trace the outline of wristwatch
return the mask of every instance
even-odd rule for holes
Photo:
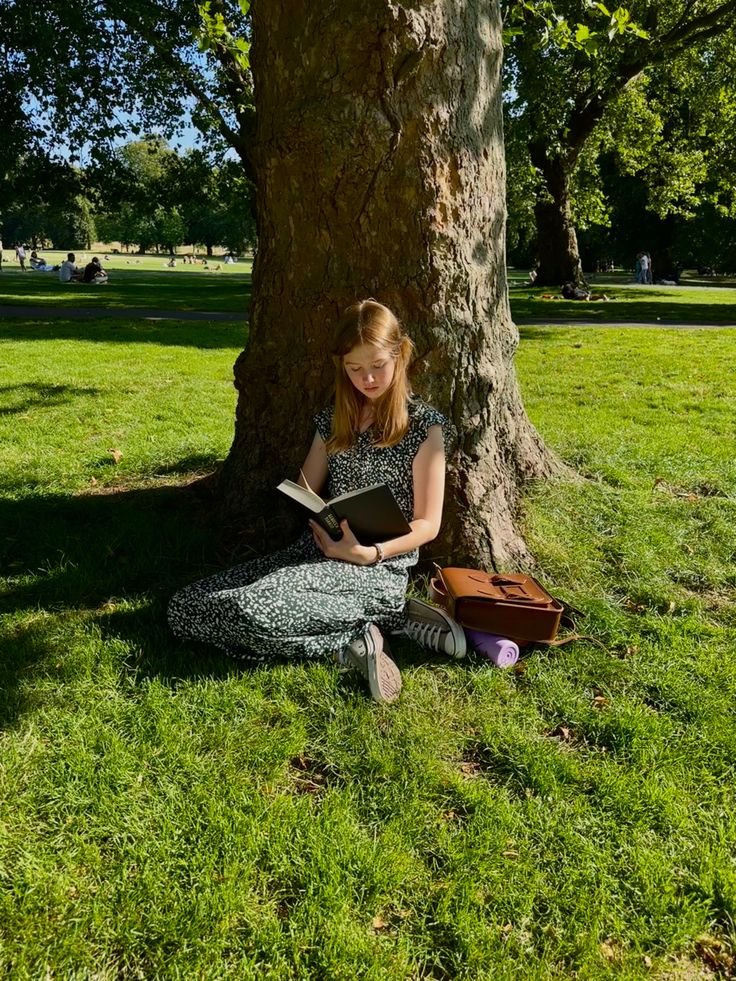
[[[380,565],[384,560],[384,550],[383,545],[375,542],[373,547],[376,549],[376,558],[372,565]]]

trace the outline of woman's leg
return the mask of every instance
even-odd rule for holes
[[[385,566],[361,567],[322,558],[296,559],[284,565],[284,553],[255,561],[209,578],[184,589],[172,599],[169,609],[169,621],[176,635],[208,642],[229,650],[247,648],[257,661],[280,657],[324,657],[337,653],[374,621],[383,629],[390,629],[401,623],[407,579],[406,571]]]
[[[296,543],[288,549],[249,561],[186,586],[170,599],[166,617],[172,630],[181,639],[192,639],[225,647],[237,646],[240,641],[229,635],[233,632],[230,628],[223,630],[218,609],[223,604],[223,598],[236,595],[258,579],[277,569],[304,559],[303,550],[295,550]]]
[[[388,566],[364,567],[326,559],[315,562],[278,569],[253,583],[235,602],[245,611],[249,629],[248,648],[268,656],[320,658],[336,655],[371,623],[376,623],[380,629],[389,630],[402,622],[408,573],[403,569],[392,569]]]

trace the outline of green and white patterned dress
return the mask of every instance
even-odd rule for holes
[[[393,557],[378,566],[360,566],[324,557],[308,531],[289,547],[214,575],[184,588],[171,599],[168,612],[169,625],[177,636],[213,644],[242,659],[257,662],[278,658],[326,658],[338,653],[373,621],[384,633],[402,627],[409,568],[417,562],[418,550]],[[409,401],[409,429],[398,445],[384,449],[373,444],[371,428],[358,436],[353,448],[328,456],[327,498],[383,481],[388,484],[408,521],[413,519],[413,460],[432,426],[441,425],[447,445],[449,428],[447,419],[415,395]],[[315,428],[325,442],[330,437],[334,410],[332,405],[315,416]]]

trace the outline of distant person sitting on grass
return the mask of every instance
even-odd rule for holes
[[[85,267],[82,282],[100,285],[108,282],[108,275],[102,267],[98,257],[94,257]]]
[[[578,285],[571,281],[567,281],[561,288],[562,298],[570,300],[595,301],[610,299],[606,294],[594,294],[590,291]]]
[[[48,265],[44,259],[38,256],[36,251],[34,249],[30,255],[30,266],[33,271],[48,272],[53,271],[57,271],[59,267],[57,266]]]
[[[77,267],[76,262],[76,257],[74,253],[70,252],[65,260],[61,264],[59,268],[59,279],[61,283],[77,282],[81,281],[83,274],[82,270]]]
[[[350,306],[343,314],[331,353],[336,375],[336,401],[314,416],[315,434],[301,472],[300,485],[332,497],[383,481],[389,485],[410,529],[405,534],[372,544],[360,544],[345,519],[340,523],[341,537],[336,542],[312,519],[309,530],[286,549],[219,573],[179,591],[169,602],[168,621],[177,636],[213,644],[234,657],[257,663],[281,658],[337,661],[338,665],[355,668],[363,675],[376,702],[393,702],[400,696],[400,671],[385,650],[382,632],[399,629],[430,649],[460,658],[466,653],[463,629],[442,610],[412,598],[405,607],[409,568],[417,563],[419,547],[435,539],[441,524],[445,479],[445,456],[443,432],[449,421],[411,392],[407,371],[414,346],[391,311],[371,298]]]
[[[569,300],[588,300],[590,297],[590,291],[572,281],[569,281],[564,283],[561,289],[562,298]]]

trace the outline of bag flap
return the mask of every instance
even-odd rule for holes
[[[475,598],[492,602],[506,602],[534,606],[547,606],[555,603],[554,599],[537,581],[525,574],[490,574],[480,570],[452,567],[445,567],[438,572],[449,595],[455,599],[464,598]]]

